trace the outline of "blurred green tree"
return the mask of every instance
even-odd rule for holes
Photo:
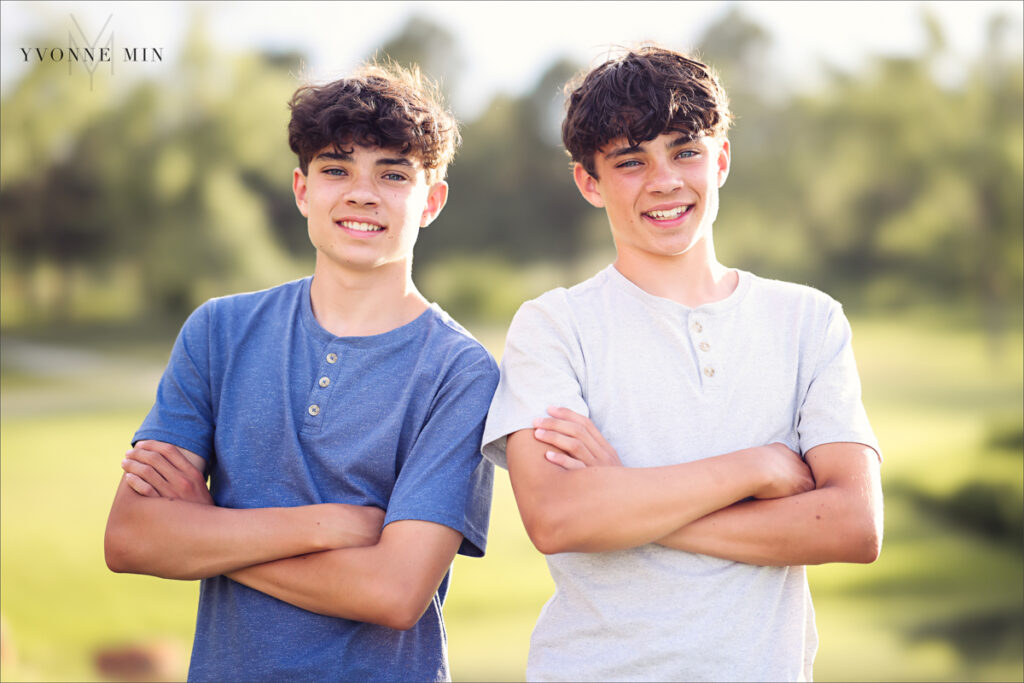
[[[457,39],[447,27],[419,14],[413,14],[405,23],[398,33],[387,41],[367,59],[389,59],[405,67],[417,66],[425,76],[438,83],[448,102],[451,106],[457,96],[461,73],[464,67],[464,59],[459,49]]]
[[[921,15],[929,42],[918,55],[880,56],[853,73],[827,71],[820,85],[799,92],[783,81],[772,59],[773,36],[732,6],[697,41],[699,54],[719,70],[738,118],[731,134],[734,166],[724,192],[716,239],[724,261],[774,277],[806,282],[837,295],[851,307],[934,304],[984,312],[995,334],[1024,300],[1024,66],[1018,49],[1008,43],[1007,19],[996,16],[989,25],[985,53],[968,61],[953,55],[935,18]],[[204,32],[204,19],[197,13],[172,79],[139,82],[115,91],[110,80],[56,79],[44,63],[30,68],[0,101],[0,217],[5,301],[21,296],[38,318],[66,319],[82,274],[127,291],[157,313],[181,316],[207,296],[268,285],[307,270],[311,249],[288,182],[295,161],[286,143],[287,102],[296,86],[301,54],[218,54]],[[479,116],[463,123],[463,145],[450,169],[451,203],[417,245],[418,268],[442,267],[447,260],[500,259],[510,263],[568,263],[610,244],[603,215],[578,197],[560,139],[565,83],[579,66],[563,58],[552,63],[525,94],[495,96]],[[452,95],[464,64],[455,38],[447,28],[415,15],[376,53],[406,64],[418,63]]]

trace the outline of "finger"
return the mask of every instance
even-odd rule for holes
[[[170,490],[167,480],[158,472],[147,464],[136,459],[126,457],[121,464],[123,469],[126,473],[126,479],[143,482],[147,486],[155,491],[158,496],[169,496]]]
[[[545,430],[555,432],[576,440],[585,448],[590,458],[597,458],[606,451],[594,437],[593,432],[581,423],[553,418],[540,418],[535,421],[535,426]],[[573,455],[578,455],[570,450]]]
[[[157,452],[165,458],[169,464],[179,471],[191,477],[193,472],[198,472],[200,476],[202,474],[185,456],[178,447],[165,442],[147,441],[144,449]],[[204,482],[206,477],[202,477]]]
[[[613,456],[617,460],[617,454],[614,449],[604,437],[590,418],[563,407],[548,407],[548,414],[555,418],[560,419],[580,425],[592,440],[595,448],[605,453]]]
[[[166,480],[170,480],[177,472],[177,468],[175,468],[161,452],[137,446],[126,453],[126,458],[132,460],[139,462],[151,468]],[[155,481],[150,484],[156,485]]]
[[[595,460],[594,456],[586,446],[578,439],[560,432],[546,429],[535,429],[534,435],[537,440],[552,446],[560,450],[574,458],[585,463],[591,463]]]
[[[552,406],[547,408],[547,413],[553,417],[570,421],[580,421],[587,420],[587,417],[568,408],[557,406]]]
[[[129,472],[125,472],[125,483],[138,494],[148,497],[160,497],[159,492],[155,488],[139,477]]]
[[[554,464],[567,470],[576,469],[582,469],[586,467],[584,463],[564,453],[553,451],[547,451],[545,454],[545,459]]]

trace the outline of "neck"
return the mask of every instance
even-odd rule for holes
[[[738,273],[718,262],[712,246],[708,245],[705,249],[694,249],[678,255],[664,256],[620,250],[614,265],[621,274],[648,293],[677,302],[688,307],[693,308],[727,298],[735,289],[738,283]]]
[[[364,271],[345,271],[324,267],[319,257],[310,290],[313,313],[320,326],[336,336],[366,336],[384,333],[411,322],[428,308],[429,304],[416,288],[411,279],[411,264],[396,264]]]

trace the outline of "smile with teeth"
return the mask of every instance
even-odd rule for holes
[[[687,211],[690,207],[690,205],[683,206],[679,206],[668,210],[657,210],[645,212],[644,215],[656,220],[671,220],[679,217]]]
[[[349,229],[362,232],[372,232],[383,231],[385,227],[370,223],[354,221],[339,221],[338,224],[343,227]]]

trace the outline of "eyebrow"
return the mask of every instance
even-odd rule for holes
[[[376,166],[399,166],[412,167],[413,163],[406,157],[396,157],[392,158],[381,158],[376,161]],[[314,158],[318,159],[325,158],[323,159],[351,162],[354,160],[351,154],[340,152],[321,152]]]
[[[645,151],[645,142],[631,146],[618,148],[604,155],[605,159],[612,159],[631,154],[638,153]],[[670,143],[669,147],[676,147],[684,145],[694,141],[696,137],[688,133],[683,133],[676,138]]]

